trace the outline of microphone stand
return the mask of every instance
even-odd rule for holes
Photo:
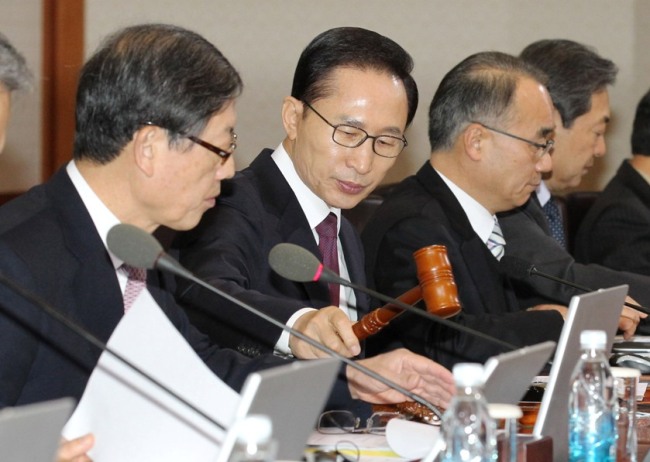
[[[145,372],[123,356],[114,350],[87,330],[64,315],[48,303],[4,275],[0,272],[0,282],[7,287],[34,305],[42,309],[46,314],[78,335],[94,346],[101,350],[106,352],[134,371],[195,412],[202,417],[222,430],[227,430],[224,426],[202,411],[159,381]]]
[[[215,287],[200,279],[181,265],[175,260],[163,252],[153,265],[158,269],[171,272],[176,275],[187,279],[241,307],[272,324],[288,332],[303,341],[318,349],[327,353],[331,356],[336,358],[353,368],[396,390],[429,409],[441,420],[442,414],[438,408],[416,394],[411,392],[362,365],[350,359],[345,357],[328,347],[298,331],[284,324],[272,317],[237,298]]]

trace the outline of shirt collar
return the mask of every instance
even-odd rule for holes
[[[543,180],[537,188],[535,194],[536,194],[540,204],[543,207],[551,198],[551,193],[544,181]]]
[[[103,243],[107,250],[115,268],[117,269],[122,265],[123,261],[114,255],[108,248],[106,241],[107,234],[112,227],[120,223],[120,221],[106,206],[96,194],[84,178],[73,160],[66,165],[66,171],[83,202],[96,228]]]
[[[339,231],[340,225],[341,210],[338,208],[331,208],[305,184],[299,176],[289,155],[281,143],[276,149],[271,156],[296,197],[308,221],[310,228],[313,229],[325,219],[330,212],[334,213],[337,217],[337,225]]]
[[[440,172],[436,170],[442,179],[451,191],[460,204],[468,219],[473,229],[483,242],[487,243],[488,239],[493,231],[496,219],[496,216],[492,214],[477,201]]]

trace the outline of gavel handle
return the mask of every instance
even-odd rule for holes
[[[352,327],[354,333],[359,340],[363,340],[368,337],[377,333],[395,317],[405,311],[395,305],[388,304],[376,309],[365,315],[356,323]],[[413,305],[419,302],[422,298],[422,292],[420,286],[418,285],[399,296],[398,300],[409,305]]]

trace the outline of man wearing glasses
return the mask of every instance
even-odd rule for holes
[[[217,207],[206,214],[197,228],[180,239],[180,261],[201,277],[348,357],[360,355],[361,347],[351,328],[352,323],[367,311],[370,302],[363,293],[343,287],[318,283],[293,283],[275,274],[268,265],[268,252],[278,243],[289,242],[305,247],[344,277],[361,284],[365,281],[362,247],[358,236],[351,223],[341,216],[341,209],[353,208],[379,184],[407,143],[404,133],[414,116],[418,100],[417,86],[410,74],[413,65],[410,56],[395,42],[374,32],[359,28],[345,27],[328,30],[316,37],[301,54],[294,76],[292,92],[283,102],[282,119],[287,138],[274,150],[264,149],[251,165],[225,184]],[[229,307],[202,288],[180,282],[178,297],[189,309],[192,321],[215,339],[250,356],[255,356],[268,351],[304,358],[320,357],[323,353],[234,306]]]
[[[425,246],[439,244],[446,245],[463,312],[451,319],[514,345],[521,346],[558,338],[566,308],[558,305],[545,305],[526,310],[520,309],[508,280],[499,270],[499,261],[508,247],[496,215],[524,204],[539,185],[543,174],[552,170],[551,155],[555,126],[552,101],[544,85],[546,77],[536,69],[515,57],[497,51],[472,55],[453,68],[443,79],[431,103],[429,117],[430,160],[413,176],[406,179],[395,188],[370,220],[363,233],[368,275],[378,290],[396,296],[418,284],[412,253]],[[391,323],[388,330],[369,340],[368,351],[383,350],[396,339],[411,349],[435,359],[447,367],[461,361],[483,362],[491,355],[504,351],[493,343],[422,321],[407,313]]]
[[[605,136],[610,117],[608,86],[614,83],[618,69],[613,62],[600,56],[592,49],[582,44],[568,40],[553,39],[534,42],[523,49],[520,58],[544,71],[548,78],[548,90],[553,101],[556,130],[552,172],[547,173],[530,200],[515,212],[507,213],[500,217],[503,232],[507,241],[506,255],[512,255],[532,263],[541,271],[594,289],[628,283],[630,296],[646,307],[650,302],[650,279],[642,275],[610,269],[599,265],[577,264],[567,249],[564,220],[555,197],[578,185],[596,159],[602,157],[606,151]],[[576,289],[541,278],[519,277],[515,288],[521,303],[531,305],[539,302],[540,296],[568,303],[569,297],[581,293]],[[648,322],[642,321],[638,330],[645,332],[649,329]],[[576,248],[585,243],[576,241]]]

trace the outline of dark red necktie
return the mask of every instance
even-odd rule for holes
[[[329,269],[339,275],[337,240],[338,236],[337,229],[337,218],[335,214],[330,212],[326,218],[318,225],[316,226],[316,230],[319,236],[319,246],[322,256],[324,265]],[[339,306],[339,299],[340,289],[338,284],[329,284],[330,301],[332,305]]]

